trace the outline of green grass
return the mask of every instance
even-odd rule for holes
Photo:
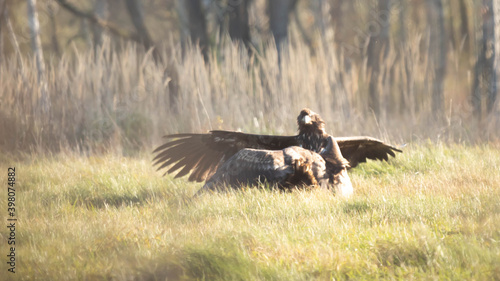
[[[16,254],[18,258],[16,278],[20,280],[100,280],[104,279],[127,280],[319,280],[369,279],[500,280],[500,150],[493,145],[472,147],[460,146],[423,145],[407,147],[403,153],[389,163],[369,162],[349,172],[356,192],[352,199],[344,200],[320,190],[288,193],[253,189],[228,194],[208,194],[194,201],[187,200],[202,186],[182,179],[163,178],[151,167],[149,155],[133,158],[110,156],[84,158],[77,156],[28,157],[10,162],[2,155],[0,171],[6,171],[9,165],[16,165],[18,225]],[[6,246],[6,229],[2,228],[1,244]],[[1,195],[1,207],[5,211],[6,197]],[[1,271],[7,271],[3,261]],[[7,183],[2,175],[2,186]]]

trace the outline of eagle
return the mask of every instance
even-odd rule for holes
[[[243,186],[255,186],[268,183],[272,187],[277,187],[283,191],[304,187],[328,189],[343,197],[349,197],[353,192],[352,184],[347,174],[348,162],[341,154],[339,146],[333,137],[329,136],[325,139],[326,147],[319,154],[311,150],[297,146],[293,146],[280,150],[269,150],[245,148],[233,155],[218,168],[214,175],[209,178],[201,189],[196,193],[195,197],[207,191],[225,191],[229,189],[237,189]]]
[[[219,167],[235,154],[244,149],[281,150],[295,146],[314,152],[319,153],[326,147],[329,135],[325,132],[325,123],[319,115],[305,107],[297,117],[298,134],[290,136],[248,134],[240,132],[216,130],[203,134],[189,133],[173,134],[164,136],[167,142],[159,146],[152,152],[156,155],[153,160],[153,165],[157,166],[159,170],[169,167],[165,174],[177,172],[175,178],[181,177],[190,173],[188,181],[202,182],[214,175]],[[335,138],[342,155],[348,161],[350,169],[356,167],[359,163],[366,162],[367,159],[388,161],[389,156],[395,157],[395,152],[403,152],[398,149],[377,139],[363,136],[364,137],[345,137]]]

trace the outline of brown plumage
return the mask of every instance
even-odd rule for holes
[[[254,186],[265,183],[283,190],[288,190],[302,187],[331,189],[342,196],[351,196],[353,187],[347,174],[348,161],[342,157],[338,145],[333,137],[328,137],[325,141],[326,145],[321,154],[296,146],[289,147],[282,150],[242,149],[231,157],[219,167],[214,175],[208,179],[197,195],[207,191],[223,191],[228,189],[237,189],[243,186]]]
[[[298,135],[288,136],[260,135],[229,131],[211,131],[206,134],[176,134],[164,136],[168,141],[154,150],[157,156],[153,159],[154,165],[158,165],[158,170],[169,167],[165,173],[174,173],[179,170],[175,177],[181,177],[191,172],[188,181],[204,181],[215,173],[218,167],[239,151],[246,148],[272,150],[282,150],[288,147],[297,146],[319,153],[326,145],[328,135],[325,131],[325,124],[319,115],[308,109],[303,109],[297,119],[299,131]],[[388,160],[389,155],[394,157],[396,152],[402,151],[371,137],[350,137],[348,138],[336,138],[340,150],[343,156],[348,160],[351,167],[355,167],[359,163],[364,162],[368,159],[381,160]]]

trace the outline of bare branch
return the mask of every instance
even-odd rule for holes
[[[120,28],[113,24],[107,21],[96,16],[94,13],[90,12],[83,11],[79,9],[65,0],[55,0],[59,5],[76,16],[84,18],[106,29],[113,34],[120,37],[128,40],[132,40],[138,43],[143,43],[140,36],[136,33]]]

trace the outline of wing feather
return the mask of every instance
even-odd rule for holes
[[[200,182],[211,176],[215,171],[219,165],[217,164],[219,163],[214,163],[213,159],[222,159],[218,161],[220,161],[224,158],[221,155],[221,153],[213,152],[208,153],[210,154],[205,154],[203,158],[199,163],[193,170],[188,180],[191,181],[195,181]]]
[[[228,159],[242,149],[247,148],[273,150],[280,150],[292,146],[300,145],[301,140],[296,136],[282,136],[247,134],[239,132],[225,131],[212,131],[206,134],[192,134],[188,133],[167,135],[163,137],[168,141],[154,150],[153,164],[160,170],[172,165],[165,174],[174,173],[180,169],[176,177],[183,176],[191,172],[188,181],[202,181],[213,175],[222,162]],[[336,139],[342,154],[349,162],[350,166],[354,167],[368,159],[388,161],[389,156],[395,157],[395,152],[401,152],[401,150],[374,138],[368,137],[344,137]]]
[[[200,174],[202,174],[204,169],[206,169],[207,163],[211,162],[210,161],[210,157],[205,154],[206,155],[202,155],[199,162],[198,163],[195,167],[190,170],[192,170],[190,175],[188,179],[188,181],[195,181],[199,182],[203,180],[204,177]]]
[[[180,138],[182,139],[177,139],[173,141],[169,142],[166,143],[160,146],[153,151],[153,153],[157,153],[171,147],[175,147],[175,146],[186,142],[187,138]]]
[[[176,174],[175,178],[181,177],[186,175],[191,171],[191,167],[186,165],[186,166],[183,167],[181,171]]]
[[[278,150],[298,144],[298,140],[296,136],[279,136],[247,134],[238,132],[226,131],[212,131],[206,134],[192,134],[188,133],[168,135],[163,137],[168,141],[161,145],[152,152],[156,154],[153,160],[153,165],[158,166],[158,171],[174,164],[166,173],[174,173],[181,168],[175,177],[179,177],[191,172],[188,181],[202,181],[214,174],[217,168],[224,159],[228,159],[241,149],[248,148]]]
[[[193,163],[191,161],[191,159],[185,158],[184,159],[176,163],[176,164],[169,168],[168,173],[172,173],[176,171],[182,167],[186,166],[188,162],[189,163]],[[178,173],[175,177],[176,178],[178,177]],[[192,164],[195,165],[197,164]]]
[[[170,159],[166,158],[164,163],[162,163],[162,165],[157,168],[157,172],[158,171],[176,162],[177,161],[181,161],[186,157],[179,159]],[[156,163],[155,165],[157,165]]]
[[[195,156],[203,151],[203,149],[199,147],[195,147],[190,154],[186,154],[182,149],[166,150],[168,151],[163,152],[163,156],[154,163],[154,165],[160,165],[157,170],[160,170],[174,163],[178,162],[182,162],[184,167],[184,165],[189,166],[195,166],[200,158]],[[167,173],[171,173],[170,171]]]
[[[367,159],[376,160],[381,160],[388,161],[390,156],[394,157],[396,156],[395,152],[402,152],[401,150],[391,145],[387,144],[380,140],[371,137],[361,136],[359,137],[345,137],[335,138],[340,148],[342,154],[344,158],[348,159],[351,168],[356,167],[360,163],[366,162]]]
[[[177,168],[179,168],[183,166],[196,166],[200,159],[200,158],[195,155],[199,155],[198,154],[203,152],[203,149],[199,148],[194,148],[191,154],[185,154],[185,152],[181,151],[173,151],[172,154],[174,156],[173,159],[170,159],[163,164],[162,164],[161,168],[167,167],[165,165],[165,164],[169,164],[167,166],[174,163],[177,161],[179,162],[176,162],[182,165]],[[176,170],[177,169],[172,169],[174,170],[167,172],[170,173]]]

